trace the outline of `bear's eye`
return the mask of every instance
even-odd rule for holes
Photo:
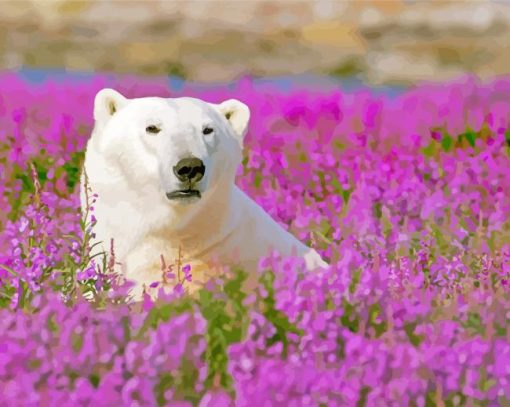
[[[213,128],[209,127],[205,127],[203,130],[203,134],[206,135],[207,135],[213,132]]]
[[[146,131],[147,133],[156,134],[160,132],[160,128],[154,125],[150,125],[146,127]]]

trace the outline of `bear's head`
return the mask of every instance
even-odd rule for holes
[[[122,177],[136,190],[157,192],[158,200],[164,200],[166,204],[177,207],[204,199],[217,188],[233,185],[237,167],[241,163],[243,139],[246,133],[250,116],[250,112],[247,106],[238,100],[231,99],[219,104],[214,104],[193,98],[169,98],[150,97],[129,99],[112,89],[103,89],[96,95],[94,106],[96,148],[110,165],[112,178]]]

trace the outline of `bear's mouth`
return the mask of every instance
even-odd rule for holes
[[[170,200],[181,199],[198,198],[202,197],[200,191],[191,189],[187,189],[189,190],[178,190],[166,193],[166,197]]]

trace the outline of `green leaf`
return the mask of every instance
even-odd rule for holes
[[[427,157],[432,157],[434,154],[436,150],[435,143],[431,142],[428,146],[422,149],[422,153]]]
[[[467,329],[468,329],[473,331],[480,335],[483,335],[485,328],[485,326],[482,319],[478,313],[470,312],[469,311],[467,321],[463,322],[462,324],[466,330]]]
[[[349,286],[349,291],[352,295],[355,292],[356,288],[360,281],[361,277],[361,269],[358,268],[354,270],[352,274],[352,278],[351,282]]]
[[[372,390],[371,388],[367,386],[363,386],[360,391],[360,396],[356,405],[358,407],[366,406],[367,405],[367,401],[368,395],[371,391]]]
[[[379,219],[382,217],[382,206],[381,202],[378,201],[373,204],[373,216]]]
[[[67,177],[66,183],[69,191],[72,192],[76,186],[80,181],[81,168],[84,157],[84,151],[80,151],[78,152],[74,152],[71,156],[71,160],[67,161],[62,167],[66,173]]]
[[[448,134],[444,134],[442,139],[441,142],[442,147],[445,152],[449,152],[452,148],[453,144],[453,140],[451,136]]]
[[[89,380],[93,387],[97,389],[99,385],[100,381],[100,377],[99,375],[94,373],[94,374],[89,375]]]
[[[347,205],[354,189],[352,188],[350,189],[344,190],[343,189],[341,193],[344,203]]]
[[[382,312],[381,306],[377,303],[373,304],[369,307],[369,318],[368,325],[372,327],[375,331],[376,336],[377,338],[381,336],[387,329],[387,322],[383,320],[381,322],[377,323],[375,322],[378,316],[380,316]]]
[[[262,174],[261,176],[260,172],[256,172],[254,178],[254,184],[255,188],[259,188],[261,184],[262,180]]]
[[[352,332],[356,333],[359,329],[359,318],[356,314],[356,307],[348,302],[346,299],[343,299],[343,314],[340,319],[342,326],[346,327]]]
[[[404,330],[407,335],[409,340],[414,347],[415,345],[415,347],[420,345],[424,338],[421,336],[415,334],[414,331],[417,325],[417,323],[406,323],[404,326]]]
[[[469,143],[472,147],[475,147],[476,140],[477,136],[475,132],[473,130],[469,129],[464,134],[464,136]]]
[[[74,352],[78,353],[81,349],[83,345],[84,340],[83,335],[77,334],[74,331],[71,335],[71,345]]]

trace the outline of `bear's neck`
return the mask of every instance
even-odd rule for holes
[[[179,249],[187,257],[203,257],[213,250],[219,244],[233,233],[240,223],[243,210],[243,196],[237,186],[231,184],[229,185],[219,185],[216,190],[208,197],[206,202],[204,202],[200,211],[187,214],[183,214],[182,220],[168,229],[162,230],[158,232],[164,234],[161,237],[172,242],[173,249]]]

